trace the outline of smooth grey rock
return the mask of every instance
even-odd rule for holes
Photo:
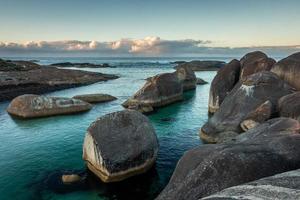
[[[211,144],[203,145],[188,151],[184,154],[177,164],[176,168],[168,184],[157,198],[157,200],[194,200],[202,198],[215,193],[229,187],[238,185],[280,173],[300,168],[300,145],[299,122],[293,119],[285,118],[280,118],[275,120],[266,122],[245,133],[240,135],[241,138],[233,141],[221,144]]]
[[[263,200],[295,200],[300,199],[300,169],[291,171],[279,174],[265,178],[245,184],[232,187],[225,189],[220,192],[201,199],[205,200],[235,200],[239,199],[248,200],[254,200],[258,199]]]
[[[196,85],[197,79],[194,72],[190,68],[185,65],[182,65],[177,68],[175,73],[177,76],[179,80],[183,85],[183,91],[186,91],[191,90],[196,88]]]
[[[83,148],[83,158],[86,162],[88,168],[104,182],[114,182],[123,180],[127,178],[148,171],[155,162],[157,155],[159,146],[155,131],[148,118],[137,111],[129,110],[125,110],[108,114],[99,118],[91,124],[87,131],[84,141]]]
[[[77,95],[72,98],[77,99],[90,103],[99,103],[111,101],[116,100],[117,98],[108,94],[85,94],[83,95]]]
[[[279,99],[278,104],[279,115],[283,117],[287,117],[295,119],[299,121],[300,121],[300,92],[295,92],[295,93],[284,96],[283,97]]]

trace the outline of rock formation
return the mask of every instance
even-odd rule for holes
[[[287,95],[279,99],[278,104],[279,115],[283,117],[287,117],[295,119],[299,121],[300,121],[300,92],[295,92],[295,93]]]
[[[127,110],[117,112],[108,114],[98,119],[90,125],[84,140],[83,149],[83,158],[86,162],[88,168],[104,182],[114,182],[123,180],[127,178],[148,171],[154,163],[156,159],[159,145],[154,129],[147,117],[136,111]]]
[[[208,105],[210,114],[211,113],[215,113],[219,108],[219,107],[225,98],[228,94],[233,88],[238,81],[239,80],[240,72],[240,62],[237,60],[233,60],[219,70],[217,74],[214,78],[211,84],[209,98],[209,105]]]
[[[29,95],[23,95],[19,96],[12,100],[7,109],[8,113],[14,116],[22,118],[33,118],[51,116],[56,115],[60,115],[71,114],[86,111],[92,108],[91,104],[76,99],[57,97],[49,97],[45,96],[33,95],[27,94]]]
[[[179,80],[183,85],[183,91],[186,91],[191,90],[196,88],[196,85],[197,79],[195,75],[194,71],[191,70],[191,69],[184,65],[177,67],[175,74],[177,75],[177,76]]]
[[[85,94],[83,95],[77,95],[72,98],[77,99],[90,103],[98,103],[112,101],[117,99],[116,97],[106,94]]]
[[[216,71],[223,67],[226,63],[222,61],[202,61],[194,60],[196,61],[184,62],[180,62],[179,65],[178,65],[173,68],[177,69],[178,67],[185,66],[189,68],[194,71]]]

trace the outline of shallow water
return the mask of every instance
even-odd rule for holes
[[[131,178],[120,183],[104,184],[91,175],[88,175],[88,182],[83,184],[72,187],[63,186],[60,182],[60,175],[65,172],[85,172],[85,166],[82,160],[82,145],[86,129],[95,119],[108,113],[123,109],[120,104],[137,91],[144,83],[146,78],[162,72],[173,72],[172,65],[166,63],[140,64],[136,63],[133,67],[121,66],[117,68],[97,69],[86,69],[88,70],[114,74],[118,74],[121,78],[87,86],[58,91],[47,95],[71,97],[78,94],[95,93],[106,93],[116,96],[118,100],[102,104],[96,104],[91,111],[77,115],[61,116],[27,120],[12,119],[5,110],[9,102],[0,102],[0,199],[4,200],[9,199],[89,199],[153,199],[163,188],[167,183],[175,167],[178,160],[186,150],[202,144],[197,132],[207,119],[207,111],[209,84],[197,86],[196,90],[185,93],[185,101],[173,104],[167,107],[162,108],[156,113],[148,115],[154,126],[159,139],[160,147],[158,158],[155,167],[146,174]],[[198,72],[195,74],[210,83],[216,72]]]

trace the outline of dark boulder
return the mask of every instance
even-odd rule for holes
[[[151,107],[154,108],[163,106],[179,101],[183,99],[183,86],[181,82],[177,77],[176,73],[163,73],[165,74],[160,74],[150,78],[146,81],[145,85],[130,98],[122,104],[126,108],[133,109],[147,107],[147,108]]]
[[[208,82],[200,78],[197,78],[196,83],[198,85],[203,85],[208,84]]]
[[[281,60],[275,64],[271,71],[278,75],[280,78],[284,80],[292,86],[298,90],[300,90],[300,52],[288,56],[288,57]]]
[[[222,132],[232,131],[237,133],[241,133],[243,131],[240,125],[247,117],[250,113],[255,111],[260,105],[269,100],[275,108],[277,106],[277,102],[280,97],[284,96],[293,92],[293,88],[292,88],[282,80],[275,74],[270,72],[260,72],[247,77],[236,85],[224,100],[221,105],[219,109],[208,121],[201,129],[200,137],[205,141],[211,143],[217,142],[218,138]]]
[[[262,124],[251,130],[251,133],[246,132],[237,137],[243,137],[243,140],[239,139],[235,142],[234,141],[222,144],[209,144],[198,147],[188,151],[183,156],[179,161],[173,174],[168,184],[162,192],[157,198],[157,200],[196,200],[209,195],[213,194],[226,188],[238,185],[276,174],[300,168],[300,138],[299,129],[300,125],[298,121],[286,118],[279,118],[270,122],[266,122],[268,125]],[[248,139],[242,135],[247,134]],[[271,125],[272,131],[268,130]]]
[[[104,182],[113,182],[120,181],[132,176],[146,172],[155,162],[159,147],[157,138],[153,127],[147,117],[136,111],[127,110],[117,112],[108,114],[98,119],[90,125],[84,140],[83,149],[83,158],[86,162],[88,168]]]
[[[209,112],[211,113],[215,113],[219,108],[219,107],[225,98],[235,85],[238,82],[240,73],[240,63],[239,61],[234,59],[226,65],[219,70],[217,74],[214,78],[211,84],[209,98]]]
[[[252,74],[263,71],[270,71],[273,66],[276,62],[274,59],[270,58],[265,54],[264,53],[259,51],[255,51],[247,54],[240,60],[241,66],[240,80]]]
[[[265,178],[261,179],[241,185],[236,186],[225,189],[220,192],[201,199],[203,200],[229,200],[244,199],[242,200],[251,199],[282,199],[280,200],[288,199],[293,200],[300,199],[300,169],[279,174]]]
[[[287,117],[295,119],[299,121],[300,121],[300,92],[295,92],[295,93],[287,95],[279,99],[278,104],[279,115],[283,117]]]

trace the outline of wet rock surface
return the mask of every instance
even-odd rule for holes
[[[60,115],[71,114],[90,110],[93,106],[90,104],[76,99],[57,97],[49,97],[45,96],[33,95],[27,94],[29,95],[23,95],[19,96],[12,100],[7,109],[7,112],[13,116],[24,118],[33,118],[51,116],[56,115]]]
[[[159,146],[155,131],[147,117],[136,111],[129,110],[125,110],[106,115],[98,119],[89,127],[84,140],[83,149],[83,158],[86,162],[89,169],[104,182],[115,182],[120,181],[135,175],[143,173],[150,169],[156,159]]]

